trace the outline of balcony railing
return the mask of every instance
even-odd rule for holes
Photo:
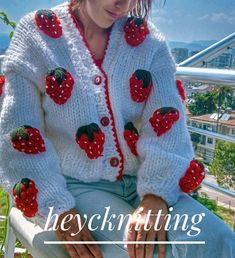
[[[206,83],[212,83],[218,85],[218,86],[227,85],[235,89],[235,70],[227,70],[219,69],[203,68],[185,67],[181,67],[180,64],[177,68],[176,76],[182,79],[197,82],[195,81]]]
[[[217,86],[222,86],[227,85],[235,90],[235,70],[228,70],[201,68],[196,67],[203,67],[205,63],[210,61],[218,56],[227,50],[235,46],[235,32],[209,47],[193,56],[182,62],[177,66],[177,71],[176,75],[178,78],[192,82],[201,82],[210,84],[214,84]],[[223,140],[227,142],[235,143],[235,137],[233,137],[210,131],[191,126],[187,126],[189,131],[210,137],[210,138]],[[225,193],[231,197],[235,198],[235,192],[229,191],[223,188],[217,186],[206,181],[204,181],[204,184],[213,188],[219,192]]]
[[[192,66],[195,67],[203,67],[205,63],[210,61],[224,52],[229,49],[235,46],[235,32],[230,35],[212,45],[196,54],[193,56],[180,63],[179,66],[186,67]]]

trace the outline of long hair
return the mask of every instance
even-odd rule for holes
[[[144,18],[149,17],[150,12],[152,7],[152,4],[153,0],[138,0],[137,4],[133,11],[130,12],[131,17],[132,16],[136,16]],[[83,0],[70,0],[71,8],[72,11],[75,11],[79,6],[82,1],[85,1]]]
[[[130,12],[130,15],[133,16],[143,17],[144,18],[149,16],[151,9],[153,0],[138,0],[137,4],[134,10]]]

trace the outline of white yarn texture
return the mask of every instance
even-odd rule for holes
[[[2,71],[6,77],[6,82],[2,99],[2,105],[0,121],[0,182],[7,191],[11,193],[14,184],[24,177],[29,178],[34,181],[38,189],[38,203],[39,207],[38,216],[32,219],[38,223],[45,222],[50,206],[54,206],[54,212],[60,214],[75,206],[75,199],[67,189],[65,175],[87,182],[103,180],[115,181],[123,165],[122,174],[137,175],[137,191],[141,198],[148,193],[160,196],[170,205],[175,204],[181,191],[178,184],[180,179],[184,174],[194,156],[189,134],[187,130],[185,110],[177,89],[175,79],[175,64],[165,39],[154,25],[148,20],[149,34],[143,43],[136,47],[129,46],[124,37],[124,26],[128,17],[124,17],[114,22],[102,67],[107,76],[108,93],[105,89],[105,76],[93,61],[68,10],[68,1],[52,8],[61,22],[63,33],[62,37],[55,39],[48,36],[37,28],[34,18],[35,12],[31,12],[24,16],[17,25],[14,36],[3,60]],[[62,67],[71,73],[75,81],[71,96],[65,104],[61,105],[56,104],[45,92],[45,77],[47,70]],[[46,152],[34,155],[25,154],[14,149],[10,141],[10,131],[23,125],[29,125],[39,130],[45,142]],[[97,123],[105,134],[105,140],[103,156],[93,160],[89,159],[86,154],[75,141],[76,130],[80,127],[92,123]],[[151,72],[153,80],[153,88],[146,102],[138,103],[132,100],[130,94],[129,79],[137,69],[143,69]],[[162,107],[174,107],[180,112],[180,118],[167,133],[159,137],[155,133],[149,121],[154,111]],[[139,138],[137,145],[138,158],[132,154],[123,136],[124,126],[129,121],[133,122],[139,131]],[[110,160],[113,156],[121,161],[117,167],[110,166]],[[102,126],[100,121],[105,115],[110,119],[110,125]],[[97,76],[101,76],[102,80],[100,85],[95,84],[93,79]],[[120,154],[116,148],[119,144],[124,160],[122,164]],[[110,108],[113,114],[115,129],[111,122],[112,118]],[[106,104],[109,97],[111,105]],[[115,138],[114,130],[116,130],[117,138]]]

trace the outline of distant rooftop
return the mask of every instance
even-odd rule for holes
[[[186,114],[190,116],[190,121],[191,120],[192,120],[200,122],[207,122],[216,124],[217,123],[216,114],[208,114],[203,115],[199,116],[194,116],[190,115],[189,111],[187,111]],[[235,128],[235,111],[234,111],[230,114],[226,114],[227,116],[228,117],[224,116],[219,120],[219,124],[221,125],[225,125],[230,127]],[[213,116],[214,115],[214,119]],[[226,119],[227,117],[227,121]]]

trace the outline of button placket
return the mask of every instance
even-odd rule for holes
[[[116,157],[112,157],[110,160],[110,165],[113,167],[117,167],[119,164],[119,159]]]
[[[110,121],[108,117],[107,116],[103,116],[105,117],[102,117],[100,121],[103,127],[104,125],[105,127],[109,125],[110,123]]]
[[[99,75],[95,75],[94,82],[95,85],[100,85],[102,82],[102,77]]]

